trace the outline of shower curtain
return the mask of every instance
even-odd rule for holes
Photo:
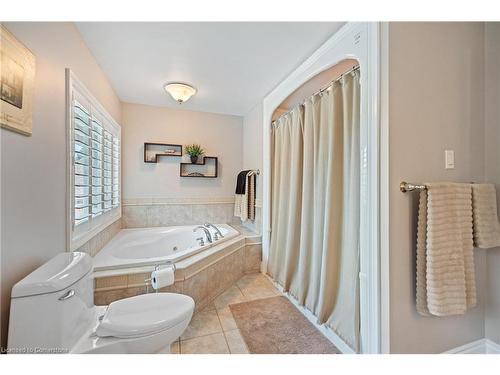
[[[314,96],[274,122],[272,131],[271,234],[268,268],[269,275],[318,318],[318,323],[327,325],[355,350],[359,351],[359,278],[360,176],[359,105],[360,101],[359,71],[354,71],[345,75],[326,90]]]

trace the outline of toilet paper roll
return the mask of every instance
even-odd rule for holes
[[[174,284],[175,279],[174,274],[174,268],[172,267],[167,267],[165,268],[160,270],[156,270],[152,272],[151,277],[151,282],[152,288],[156,290]]]

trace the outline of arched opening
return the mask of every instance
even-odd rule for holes
[[[351,22],[330,39],[265,97],[263,104],[263,145],[264,145],[262,218],[263,222],[263,250],[262,271],[265,272],[269,266],[270,248],[273,230],[271,221],[272,203],[272,139],[273,121],[298,104],[302,104],[315,93],[324,88],[354,66],[359,64],[360,102],[360,174],[361,178],[359,264],[360,339],[358,353],[380,353],[382,344],[385,344],[388,333],[385,308],[389,297],[380,291],[381,275],[381,256],[386,257],[380,242],[386,242],[385,232],[380,236],[379,227],[386,224],[385,207],[379,217],[380,194],[379,187],[380,178],[385,178],[385,170],[380,163],[384,162],[379,154],[379,145],[384,134],[380,134],[379,107],[379,57],[378,53],[379,39],[378,25]],[[353,353],[355,350],[333,331],[327,329],[322,325],[316,325],[342,352]],[[317,319],[305,309],[296,304],[305,316],[315,323]]]
[[[272,121],[274,121],[284,113],[290,110],[311,96],[320,89],[325,87],[330,83],[340,77],[343,73],[349,71],[360,63],[355,59],[345,59],[321,72],[316,75],[303,84],[288,96],[277,106],[272,115]]]
[[[319,324],[332,331],[353,351],[360,352],[360,287],[359,283],[361,228],[361,174],[362,168],[360,129],[360,97],[359,62],[353,59],[345,59],[310,78],[286,97],[273,113],[274,120],[271,127],[270,194],[270,222],[271,228],[268,262],[266,272],[293,301],[314,316]]]

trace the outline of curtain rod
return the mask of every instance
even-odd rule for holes
[[[273,125],[278,119],[287,114],[296,108],[297,106],[304,105],[307,100],[327,90],[331,87],[331,85],[340,80],[345,76],[351,73],[360,69],[360,65],[357,65],[343,73],[338,77],[331,81],[320,89],[309,96],[308,98],[304,99],[297,105],[285,112],[280,115],[276,120],[272,121]]]
[[[330,82],[322,88],[310,95],[310,97],[314,97],[313,96],[321,93],[327,90],[331,87],[332,84],[340,80],[345,76],[351,73],[360,69],[360,66],[358,65],[354,66],[354,67],[343,73],[338,77]],[[306,100],[308,100],[309,99],[304,99],[301,103],[305,103]]]

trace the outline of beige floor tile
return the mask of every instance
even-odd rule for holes
[[[271,281],[267,277],[260,273],[252,274],[246,275],[237,281],[237,286],[242,290],[249,288],[262,287],[271,289],[275,289],[275,288]]]
[[[200,308],[200,312],[207,311],[212,311],[216,310],[216,308],[213,302],[213,301],[210,302],[206,305],[208,306],[206,306],[201,309]]]
[[[278,295],[278,291],[277,290],[264,287],[249,287],[241,290],[246,300],[250,301],[251,300],[273,297],[274,297]]]
[[[237,326],[229,307],[227,307],[217,311],[221,325],[224,331],[228,331],[232,330],[237,329]]]
[[[171,349],[170,347],[171,353],[172,354],[180,354],[180,340],[176,340],[175,342],[171,344]]]
[[[249,354],[248,348],[247,347],[239,331],[240,330],[233,330],[224,333],[226,337],[227,342],[231,354]]]
[[[215,298],[214,303],[217,310],[220,310],[227,307],[230,304],[237,303],[246,301],[242,293],[239,288],[235,285],[233,285],[222,294]]]
[[[182,335],[180,340],[185,340],[197,337],[208,335],[219,332],[222,332],[222,328],[220,324],[217,312],[213,310],[209,311],[202,311],[194,315],[188,327]]]
[[[223,333],[218,333],[209,335],[190,339],[185,341],[181,341],[181,354],[229,354],[230,352]]]

